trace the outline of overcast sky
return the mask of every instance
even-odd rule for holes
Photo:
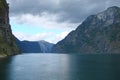
[[[72,30],[76,29],[76,27],[90,15],[95,14],[104,10],[112,6],[120,6],[120,0],[7,0],[9,4],[10,8],[10,17],[12,28],[14,35],[20,39],[21,40],[32,40],[30,41],[37,40],[44,40],[55,43],[62,39]]]

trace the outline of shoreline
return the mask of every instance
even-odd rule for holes
[[[0,55],[0,59],[3,58],[7,57],[7,55]]]

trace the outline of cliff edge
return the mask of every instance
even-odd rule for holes
[[[7,0],[0,0],[0,57],[3,56],[7,56],[14,55],[19,53],[19,50],[16,44],[15,39],[12,33],[11,27],[9,23],[9,7],[6,1]]]

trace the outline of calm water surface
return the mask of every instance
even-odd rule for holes
[[[24,55],[19,55],[3,59],[0,59],[0,80],[120,80],[120,55],[118,54],[109,55],[107,54],[82,54],[78,55],[72,54],[22,54]]]

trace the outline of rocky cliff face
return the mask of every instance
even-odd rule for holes
[[[6,0],[0,0],[0,56],[13,55],[18,53],[19,51],[16,44],[14,37],[12,34],[11,28],[9,22],[9,15],[8,17],[9,13],[9,8],[7,2],[6,4]]]
[[[120,53],[120,8],[115,6],[113,6],[102,12],[97,14],[98,15],[92,15],[90,16],[79,26],[78,27],[75,31],[73,31],[66,36],[66,38],[56,44],[53,48],[52,52],[63,53]]]

